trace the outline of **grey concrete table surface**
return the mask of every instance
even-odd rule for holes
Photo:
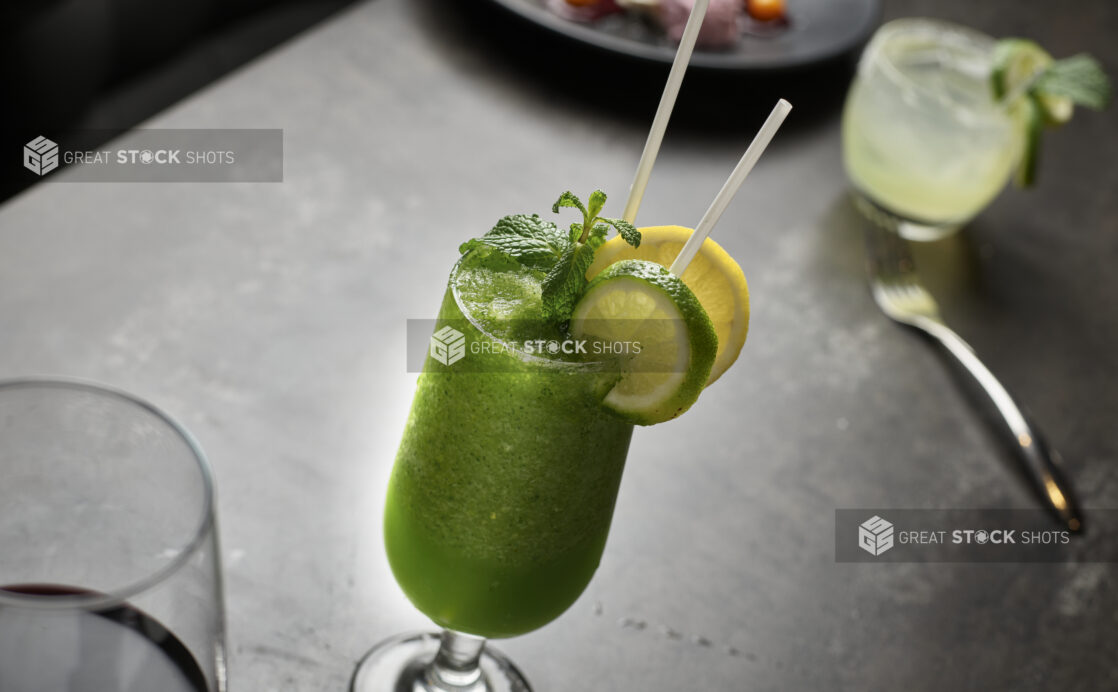
[[[362,652],[386,635],[427,626],[391,579],[380,537],[383,492],[416,379],[403,365],[405,319],[433,316],[458,244],[508,212],[545,210],[562,189],[612,191],[619,206],[644,140],[648,121],[561,97],[472,35],[434,0],[380,0],[361,4],[148,122],[149,127],[284,128],[286,177],[282,184],[42,184],[0,207],[0,376],[52,372],[108,381],[160,402],[198,435],[216,468],[227,587],[232,690],[341,690]],[[839,148],[839,112],[833,105],[813,115],[797,110],[722,221],[717,238],[743,264],[754,295],[751,337],[737,365],[681,420],[636,432],[605,558],[591,586],[567,614],[538,632],[502,643],[540,690],[1118,690],[1118,666],[1110,650],[1118,633],[1113,564],[835,564],[834,509],[844,507],[1031,507],[1032,499],[999,458],[997,444],[930,345],[889,323],[871,305],[861,271],[859,224],[848,204]],[[1060,451],[1087,507],[1118,507],[1118,272],[1118,121],[1111,112],[1083,115],[1047,139],[1040,188],[1007,191],[961,237],[920,250],[949,318],[1030,407]],[[1118,11],[1112,3],[965,3],[889,3],[886,15],[943,15],[999,35],[1030,34],[1059,55],[1090,50],[1118,75]],[[747,142],[748,134],[679,127],[668,133],[640,220],[694,223]],[[1114,541],[1098,530],[1087,541]]]

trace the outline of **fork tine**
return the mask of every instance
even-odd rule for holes
[[[881,276],[890,277],[907,275],[912,273],[914,265],[906,243],[893,229],[881,226],[875,219],[870,219],[870,223],[866,223],[866,235],[867,257],[870,261],[869,269],[871,278]]]
[[[867,204],[859,206],[868,221],[865,226],[867,268],[875,301],[888,316],[895,320],[912,324],[917,317],[929,318],[939,321],[938,307],[933,297],[921,284],[907,241],[898,234],[895,223]]]

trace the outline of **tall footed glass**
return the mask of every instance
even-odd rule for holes
[[[384,520],[386,550],[396,580],[414,605],[445,630],[441,634],[425,633],[398,636],[375,647],[360,663],[352,682],[354,692],[389,690],[530,690],[528,683],[513,663],[485,643],[485,639],[517,636],[539,628],[559,616],[580,596],[596,569],[605,544],[633,427],[602,408],[599,401],[617,377],[601,364],[563,360],[563,354],[531,354],[521,344],[554,336],[541,321],[537,280],[527,270],[511,268],[495,272],[483,266],[476,251],[465,256],[452,273],[436,327],[436,350],[427,357],[389,483]]]

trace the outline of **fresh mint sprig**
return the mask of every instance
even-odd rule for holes
[[[561,207],[577,208],[582,213],[583,221],[572,223],[567,236],[569,244],[562,252],[558,260],[547,273],[542,285],[542,297],[545,316],[554,322],[565,322],[569,319],[587,284],[586,273],[593,262],[595,250],[603,244],[610,226],[614,227],[627,242],[635,247],[640,245],[640,232],[626,220],[599,216],[608,197],[600,190],[595,190],[589,197],[586,205],[570,191],[564,192],[552,206],[553,213],[558,213]]]
[[[557,214],[562,206],[576,208],[582,213],[582,221],[571,224],[568,232],[564,233],[552,222],[543,220],[536,214],[520,214],[503,217],[487,234],[460,244],[459,251],[463,254],[484,246],[494,250],[507,259],[545,274],[542,286],[543,310],[547,319],[559,323],[568,321],[588,282],[585,275],[593,262],[595,250],[604,243],[610,227],[615,228],[626,241],[635,247],[640,244],[640,233],[632,224],[620,219],[599,216],[608,197],[600,190],[594,190],[585,206],[576,195],[568,191],[563,193],[551,208]]]
[[[1069,98],[1075,104],[1095,110],[1101,110],[1107,106],[1111,97],[1111,86],[1107,77],[1100,64],[1088,54],[1078,54],[1070,57],[1054,61],[1035,79],[1034,86],[1036,92],[1045,95]]]
[[[569,235],[570,242],[590,242],[592,234],[599,225],[605,227],[599,233],[600,240],[595,247],[600,246],[610,226],[614,227],[625,240],[634,247],[639,247],[641,238],[640,233],[632,224],[622,219],[599,216],[607,198],[602,190],[595,190],[590,196],[586,206],[570,191],[564,192],[555,203],[552,208],[553,213],[559,213],[560,207],[574,207],[583,213],[582,223],[572,223]]]

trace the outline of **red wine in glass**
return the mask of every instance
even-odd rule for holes
[[[126,604],[101,609],[10,607],[0,604],[0,692],[208,692],[205,675],[188,648],[165,627],[147,614]],[[18,594],[53,597],[97,594],[87,590],[66,586],[43,584],[0,586],[0,591]]]

